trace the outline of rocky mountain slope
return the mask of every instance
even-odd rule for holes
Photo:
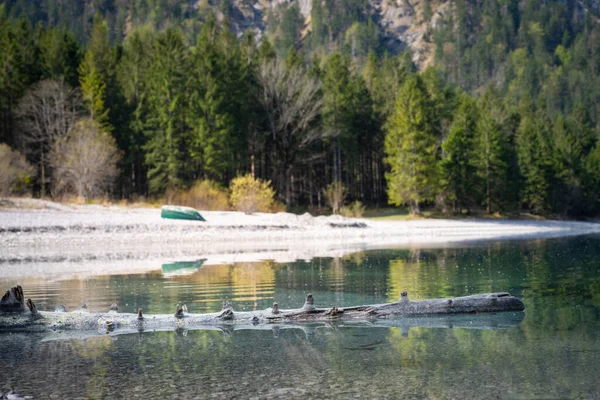
[[[430,32],[451,9],[451,2],[444,0],[439,3],[431,4],[432,17],[426,21],[424,17],[424,0],[368,0],[367,12],[377,24],[380,30],[382,42],[385,50],[392,54],[397,54],[408,45],[413,51],[413,61],[421,68],[430,64],[433,59],[433,45],[430,40]],[[277,10],[281,11],[293,6],[297,3],[304,19],[303,39],[312,31],[311,16],[313,0],[294,0],[290,1],[282,0],[234,0],[228,13],[230,25],[239,36],[247,30],[252,31],[257,37],[261,38],[269,28],[269,13]],[[214,7],[218,20],[223,20],[226,16],[221,9]]]

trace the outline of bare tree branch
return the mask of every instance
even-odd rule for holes
[[[71,87],[61,80],[44,80],[33,86],[22,98],[17,109],[22,145],[25,151],[31,158],[36,159],[40,173],[42,197],[45,195],[47,155],[55,139],[65,136],[77,120],[81,111],[82,103],[80,91]]]
[[[297,153],[306,149],[313,143],[323,137],[323,133],[318,122],[323,102],[320,96],[320,82],[308,76],[306,72],[300,67],[287,68],[282,61],[278,60],[264,62],[260,65],[257,78],[260,85],[258,100],[263,107],[267,114],[270,128],[277,151],[276,155],[281,165],[281,176],[278,183],[279,191],[285,192],[286,203],[289,205],[291,201],[291,174],[298,161]]]

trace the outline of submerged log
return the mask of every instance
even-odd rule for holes
[[[21,301],[24,300],[22,288],[19,285],[4,296],[0,305],[0,330],[31,330],[32,331],[57,330],[101,330],[109,332],[122,331],[197,329],[202,327],[218,327],[223,325],[235,325],[297,324],[310,322],[367,322],[380,319],[404,319],[425,316],[476,314],[476,313],[520,312],[525,308],[521,300],[501,291],[501,293],[480,294],[456,298],[410,301],[406,292],[402,292],[399,302],[351,307],[316,308],[312,294],[306,294],[305,303],[301,309],[280,309],[277,303],[263,311],[235,312],[231,303],[226,302],[219,313],[193,314],[187,312],[187,306],[177,305],[175,314],[144,315],[141,308],[137,313],[116,313],[116,305],[111,310],[103,313],[91,312],[87,310],[87,306],[73,312],[39,312],[30,300],[27,304],[32,304],[26,309]],[[15,301],[20,302],[21,308],[15,307]],[[5,304],[4,297],[7,297],[8,301]]]

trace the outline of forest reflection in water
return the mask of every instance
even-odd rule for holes
[[[172,275],[166,278],[161,271],[139,275],[104,276],[81,280],[51,282],[23,281],[29,296],[48,308],[63,302],[74,308],[85,300],[92,309],[103,309],[116,300],[126,312],[141,307],[150,312],[171,312],[176,302],[187,302],[191,312],[217,311],[223,298],[233,301],[235,309],[263,309],[276,300],[283,308],[300,307],[305,292],[313,292],[318,305],[355,305],[397,300],[401,290],[407,290],[413,299],[456,296],[493,291],[508,291],[524,300],[527,308],[522,322],[507,329],[447,329],[384,327],[370,328],[332,325],[313,329],[276,329],[264,331],[203,331],[147,333],[85,340],[42,341],[34,335],[0,334],[0,360],[9,368],[0,368],[0,391],[12,387],[24,396],[68,398],[171,398],[324,397],[347,398],[359,394],[368,398],[428,397],[433,398],[600,398],[597,382],[600,366],[600,236],[588,236],[562,239],[485,243],[474,246],[437,249],[410,249],[369,251],[342,258],[280,264],[270,262],[219,266],[203,265],[189,275]],[[0,279],[3,288],[14,283]]]

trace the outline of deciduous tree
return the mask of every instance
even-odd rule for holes
[[[260,66],[257,77],[260,87],[258,98],[268,118],[268,122],[275,148],[274,154],[278,163],[279,177],[277,184],[280,193],[284,193],[284,197],[288,206],[292,204],[292,171],[298,165],[302,151],[307,149],[311,144],[322,138],[323,134],[322,130],[318,123],[321,114],[322,102],[320,95],[320,82],[312,78],[300,67],[294,67],[287,69],[281,60],[263,62]]]
[[[50,154],[50,163],[53,168],[53,175],[57,193],[73,193],[84,200],[106,193],[114,182],[118,174],[117,164],[120,156],[114,139],[110,133],[103,131],[99,123],[90,119],[85,119],[77,122],[67,135],[62,137],[55,141]]]
[[[32,87],[23,97],[20,101],[17,113],[19,120],[22,144],[31,159],[36,160],[40,179],[41,197],[45,197],[47,180],[46,170],[48,162],[47,156],[54,142],[59,138],[64,136],[74,125],[80,114],[82,106],[81,96],[79,90],[72,88],[61,80],[50,80],[41,81]]]

